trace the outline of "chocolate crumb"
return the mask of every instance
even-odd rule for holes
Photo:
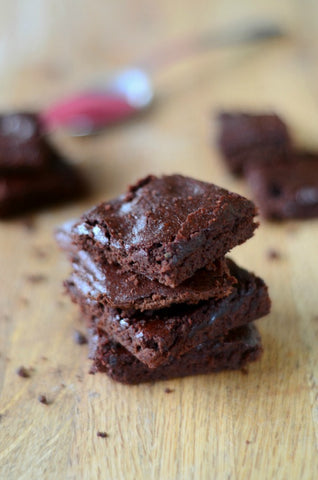
[[[53,402],[51,402],[47,399],[46,395],[42,394],[39,394],[38,397],[38,401],[43,404],[46,405],[51,405],[49,404]]]
[[[252,443],[250,440],[246,440],[246,444],[248,445]]]
[[[46,361],[49,359],[45,356],[42,356],[40,357],[42,361]]]
[[[48,278],[45,275],[41,274],[31,274],[26,276],[26,280],[30,282],[35,284],[40,283],[46,280]]]
[[[103,438],[107,438],[109,435],[105,432],[98,431],[97,434],[97,436]]]
[[[75,343],[79,345],[83,345],[88,343],[87,337],[81,332],[75,329],[73,337]]]
[[[25,306],[29,305],[29,299],[25,297],[21,297],[20,300],[21,305]]]
[[[281,259],[281,255],[279,251],[273,248],[269,248],[267,252],[267,258],[270,260],[277,260]]]
[[[33,254],[36,258],[43,259],[47,258],[48,256],[48,252],[41,247],[35,246],[33,249]]]
[[[36,227],[35,220],[33,217],[27,217],[22,220],[21,221],[22,226],[28,231],[34,231]]]
[[[241,369],[241,373],[245,375],[249,375],[247,374],[249,373],[247,368],[246,367],[242,367]]]
[[[165,388],[164,392],[168,394],[173,393],[175,390],[174,389],[166,388]]]
[[[27,378],[31,377],[31,369],[28,369],[23,366],[20,366],[16,371],[16,372],[19,376],[23,378]]]
[[[288,234],[292,235],[298,232],[299,227],[295,224],[291,224],[287,226],[286,231]]]

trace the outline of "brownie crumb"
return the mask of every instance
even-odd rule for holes
[[[42,356],[40,357],[42,361],[46,361],[49,359],[45,356]]]
[[[46,280],[48,278],[45,275],[41,274],[31,274],[26,276],[26,280],[31,283],[35,284],[40,283]]]
[[[83,345],[88,343],[87,337],[81,332],[75,329],[73,337],[75,343],[79,345]]]
[[[16,372],[19,376],[23,378],[27,378],[31,377],[31,369],[28,369],[23,366],[20,366],[16,371]]]
[[[47,258],[48,256],[48,252],[41,247],[35,246],[33,249],[33,254],[36,258],[43,259]]]
[[[299,227],[298,226],[294,224],[291,224],[287,226],[286,230],[287,234],[292,235],[293,235],[298,232]]]
[[[249,373],[247,368],[246,367],[242,367],[241,369],[241,373],[245,375],[249,375],[247,374]]]
[[[167,394],[173,393],[175,390],[173,390],[175,389],[165,388],[164,392]]]
[[[21,297],[20,300],[20,304],[23,306],[28,306],[29,304],[29,299],[25,297]]]
[[[23,226],[25,229],[26,230],[30,232],[34,231],[36,228],[35,219],[32,217],[27,217],[21,220],[22,227]]]
[[[252,441],[248,440],[246,440],[246,444],[248,445],[252,443]]]
[[[53,402],[50,402],[46,396],[46,395],[43,394],[39,394],[38,397],[38,401],[43,404],[45,405],[49,405]]]
[[[97,434],[97,436],[103,438],[107,438],[109,435],[105,432],[98,431]]]
[[[273,248],[271,248],[267,250],[267,258],[270,260],[277,260],[281,259],[281,253],[277,250]]]

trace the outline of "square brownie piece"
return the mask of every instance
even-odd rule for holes
[[[256,328],[252,323],[230,331],[224,338],[207,342],[199,345],[178,358],[171,358],[168,364],[152,369],[146,366],[119,344],[112,341],[104,334],[97,333],[95,327],[89,328],[90,346],[90,357],[94,362],[90,373],[104,372],[116,381],[128,384],[134,384],[194,375],[203,374],[225,370],[234,370],[241,369],[251,362],[259,359],[262,353],[262,349],[260,337]]]
[[[123,271],[119,265],[104,263],[101,267],[92,259],[91,255],[83,250],[77,251],[76,247],[72,242],[71,236],[72,222],[68,222],[56,231],[56,238],[60,246],[69,256],[73,266],[73,271],[69,280],[75,285],[77,290],[91,302],[102,304],[106,307],[119,308],[123,310],[145,310],[166,308],[174,304],[184,303],[195,304],[212,297],[216,299],[228,296],[233,290],[233,286],[236,280],[230,273],[227,263],[224,258],[218,260],[208,269],[202,269],[198,271],[191,277],[173,289],[154,280],[150,280],[145,276]]]
[[[223,112],[218,115],[219,130],[217,143],[231,171],[235,174],[239,174],[243,173],[245,166],[250,163],[255,164],[270,163],[279,157],[281,161],[288,161],[288,153],[291,149],[291,140],[287,128],[285,124],[278,115],[270,113],[266,114],[251,114],[239,112]]]
[[[102,203],[83,215],[81,219],[73,228],[73,240],[79,248],[89,252],[98,264],[105,262],[119,264],[123,270],[138,273],[171,287],[175,287],[194,274],[194,272],[211,264],[235,246],[240,244],[252,236],[257,225],[253,220],[257,212],[253,203],[241,196],[211,184],[179,175],[160,177],[148,176],[129,188],[127,193],[107,202]]]
[[[266,285],[261,279],[239,267],[233,262],[228,260],[230,272],[237,280],[232,293],[225,298],[204,300],[196,305],[178,304],[162,310],[150,310],[143,312],[133,312],[110,308],[106,303],[94,301],[79,289],[77,285],[70,279],[66,284],[67,289],[73,301],[79,304],[84,314],[90,323],[94,323],[101,335],[105,334],[114,341],[121,344],[133,355],[150,368],[155,368],[161,365],[168,363],[171,356],[178,357],[198,345],[226,334],[229,330],[255,320],[267,314],[270,309],[270,302]]]
[[[318,216],[318,153],[300,152],[295,152],[291,157],[289,164],[278,162],[274,165],[250,165],[247,171],[246,176],[251,190],[263,216],[269,219],[285,219],[310,218]]]

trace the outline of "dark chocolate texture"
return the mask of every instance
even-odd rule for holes
[[[21,112],[19,113],[9,113],[0,115],[0,173],[10,175],[14,173],[29,173],[33,174],[35,170],[45,169],[50,161],[53,151],[45,137],[38,115],[34,113]]]
[[[270,113],[264,114],[250,114],[239,112],[223,112],[218,115],[219,131],[217,142],[227,164],[231,171],[236,174],[241,174],[249,163],[254,164],[272,163],[278,158],[282,161],[288,161],[289,157],[288,154],[291,149],[291,140],[287,128],[285,124],[278,115]]]
[[[72,281],[65,283],[73,301],[79,304],[88,321],[95,323],[101,335],[106,334],[113,340],[123,345],[127,350],[150,368],[155,368],[168,362],[171,356],[177,357],[199,344],[226,334],[231,329],[255,320],[267,314],[271,308],[266,285],[261,279],[235,265],[232,261],[228,260],[231,273],[237,280],[233,293],[223,299],[217,300],[212,299],[201,302],[197,305],[176,305],[166,309],[132,313],[110,308],[87,297],[78,290]]]
[[[76,168],[66,163],[49,143],[44,133],[38,115],[31,113],[13,113],[0,115],[0,217],[8,217],[53,204],[80,196],[85,192],[84,182]]]
[[[63,250],[67,252],[72,261],[73,271],[70,280],[82,296],[104,305],[129,310],[137,309],[144,310],[165,308],[176,303],[187,303],[194,304],[212,297],[216,299],[225,297],[233,291],[233,284],[237,281],[230,273],[225,259],[219,259],[208,269],[202,269],[198,271],[191,277],[173,289],[154,280],[150,280],[145,276],[123,271],[120,266],[103,262],[101,267],[95,263],[89,254],[82,250],[76,252],[76,247],[72,242],[70,234],[72,227],[72,223],[68,222],[56,232],[57,241]]]
[[[34,174],[29,176],[22,174],[11,176],[0,176],[0,217],[6,217],[16,215],[31,210],[43,208],[45,206],[62,202],[82,195],[85,190],[84,182],[74,167],[63,163],[57,160],[56,164],[49,169]]]
[[[253,323],[233,330],[220,340],[211,341],[198,345],[179,358],[171,358],[168,364],[151,370],[130,353],[122,346],[112,341],[105,335],[97,334],[94,328],[90,328],[90,357],[94,362],[92,372],[104,372],[116,381],[128,384],[136,384],[179,377],[202,374],[224,370],[242,369],[250,362],[257,360],[261,356],[262,350],[260,337]]]
[[[227,251],[251,237],[257,225],[252,219],[257,213],[253,203],[241,196],[211,184],[179,175],[159,177],[148,176],[129,188],[128,192],[108,202],[102,203],[83,215],[80,221],[73,227],[73,240],[79,247],[92,255],[95,261],[101,265],[103,261],[119,264],[124,270],[141,274],[171,287],[175,287],[193,275],[195,271],[205,267],[224,255]]]
[[[248,182],[257,203],[263,216],[269,219],[276,219],[309,218],[318,216],[318,153],[298,152],[294,152],[289,163],[289,164],[278,162],[274,165],[269,166],[263,165],[250,165],[246,174]]]

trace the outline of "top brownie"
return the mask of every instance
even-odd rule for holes
[[[251,237],[257,225],[252,219],[257,213],[253,203],[241,196],[214,185],[179,175],[160,177],[148,176],[129,188],[128,192],[108,202],[102,203],[83,215],[80,221],[75,224],[72,230],[73,241],[79,248],[88,251],[101,266],[105,262],[119,264],[124,270],[142,274],[153,280],[157,280],[166,285],[174,287],[193,275],[199,269],[210,265],[232,248]]]
[[[44,168],[48,165],[49,159],[52,153],[52,150],[44,135],[40,121],[37,115],[33,113],[9,113],[0,115],[0,173],[10,174],[11,173],[32,171]]]
[[[219,130],[218,145],[227,162],[229,167],[234,173],[239,174],[243,172],[245,165],[251,162],[256,163],[270,163],[274,153],[276,158],[279,154],[281,160],[288,159],[287,154],[291,147],[291,143],[287,128],[285,124],[277,114],[250,114],[238,112],[223,112],[218,115]]]

